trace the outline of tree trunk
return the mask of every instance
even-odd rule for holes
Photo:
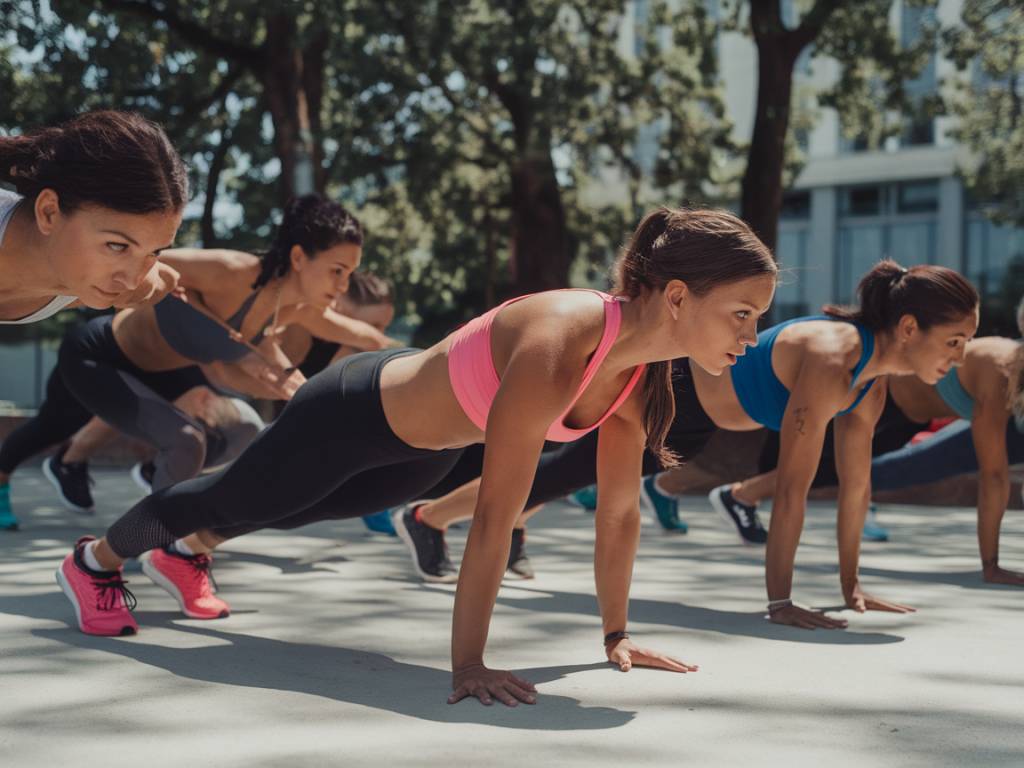
[[[511,174],[511,199],[512,217],[511,260],[512,280],[516,295],[568,286],[570,251],[565,212],[561,200],[559,187],[549,149],[522,153],[514,165]]]
[[[789,120],[794,58],[785,38],[786,33],[777,14],[777,3],[751,2],[751,23],[758,51],[758,81],[755,119],[742,186],[740,215],[768,247],[774,251],[777,243],[778,221],[782,205],[785,144]],[[774,18],[772,9],[765,6],[776,6]]]
[[[231,137],[229,129],[225,128],[221,132],[221,138],[218,146],[214,149],[207,178],[203,213],[200,224],[201,230],[201,238],[204,248],[213,248],[217,242],[214,224],[214,209],[220,177],[224,168],[231,145],[230,141]]]
[[[276,152],[281,163],[281,176],[283,199],[315,191],[315,176],[313,162],[314,152],[308,102],[303,84],[303,53],[297,47],[298,33],[294,19],[286,13],[276,13],[267,20],[266,61],[261,77],[274,128],[274,141]]]

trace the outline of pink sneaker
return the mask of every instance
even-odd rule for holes
[[[122,570],[98,572],[88,568],[82,559],[82,549],[87,542],[94,540],[90,535],[78,540],[72,553],[66,556],[56,574],[56,580],[74,607],[80,631],[87,634],[106,636],[121,636],[137,634],[138,626],[131,613],[136,605],[136,598],[127,588],[122,576]]]
[[[143,572],[152,580],[175,598],[186,615],[198,619],[209,619],[224,618],[230,615],[230,609],[227,603],[213,594],[211,573],[212,557],[208,555],[186,556],[164,549],[156,549],[151,551],[142,564]]]

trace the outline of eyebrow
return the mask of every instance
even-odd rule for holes
[[[123,232],[117,230],[103,229],[101,232],[118,235],[137,247],[141,247],[137,241]],[[173,247],[173,243],[158,248],[153,251],[155,254],[159,254],[160,252],[169,248]]]

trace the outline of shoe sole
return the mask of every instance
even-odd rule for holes
[[[708,498],[713,508],[723,521],[727,522],[729,526],[737,535],[741,543],[747,546],[755,546],[755,542],[750,542],[744,538],[737,527],[735,522],[725,506],[720,500],[716,489],[709,493]]]
[[[187,617],[202,620],[212,620],[222,618],[226,618],[231,614],[223,612],[217,615],[202,615],[191,612],[187,609],[184,599],[177,587],[156,568],[147,556],[142,562],[141,567],[144,574],[152,581],[167,592],[178,602],[180,609]]]
[[[152,485],[145,480],[141,473],[141,464],[137,463],[131,468],[130,473],[131,479],[134,481],[138,488],[148,495],[153,494]]]
[[[392,513],[392,522],[398,536],[405,544],[411,556],[413,567],[419,577],[424,581],[432,583],[454,583],[458,581],[458,575],[454,574],[450,576],[434,576],[423,571],[418,564],[418,558],[415,545],[404,523],[403,514],[408,507],[404,506]]]
[[[94,507],[85,508],[75,504],[65,497],[59,481],[50,468],[50,459],[46,459],[42,465],[42,472],[47,479],[55,489],[64,506],[70,510],[82,514],[94,514]]]
[[[87,632],[82,625],[81,610],[77,597],[63,573],[63,564],[55,573],[56,581],[67,598],[71,603],[74,609],[76,617],[76,622],[81,633],[96,636],[131,636],[136,634],[136,630],[130,627],[126,626],[116,635]]]

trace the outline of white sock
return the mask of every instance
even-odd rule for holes
[[[172,546],[172,549],[179,554],[184,556],[191,557],[197,554],[186,544],[184,539],[177,539]]]
[[[103,572],[107,571],[98,561],[95,555],[94,550],[98,543],[98,539],[87,543],[83,548],[82,559],[87,567],[95,571]]]

